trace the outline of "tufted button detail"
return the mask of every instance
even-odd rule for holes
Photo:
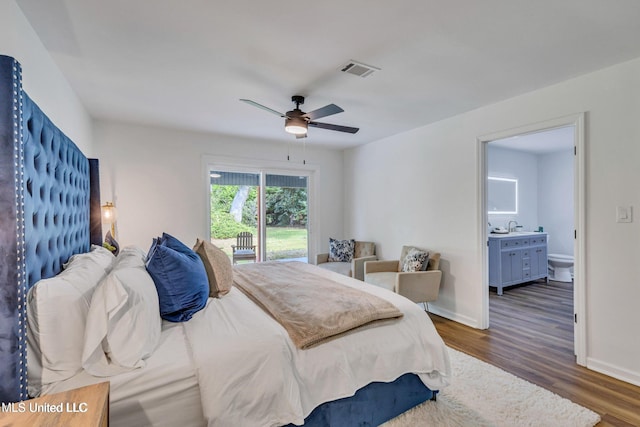
[[[31,218],[25,222],[26,250],[28,286],[32,286],[38,280],[57,274],[71,255],[89,249],[88,229],[89,225],[88,207],[89,171],[88,161],[78,148],[58,129],[54,127],[50,121],[29,98],[25,97],[23,109],[24,137],[24,155],[25,185],[24,200],[25,218]]]

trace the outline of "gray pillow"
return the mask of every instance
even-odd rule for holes
[[[411,272],[422,271],[426,270],[429,258],[429,253],[415,248],[411,248],[405,257],[402,261],[402,272]]]

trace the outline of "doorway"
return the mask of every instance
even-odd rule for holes
[[[583,113],[493,134],[479,138],[480,148],[480,200],[481,236],[483,259],[483,326],[488,328],[490,324],[489,299],[489,278],[490,274],[488,245],[491,228],[500,227],[510,231],[538,231],[541,226],[554,244],[552,247],[559,252],[573,252],[574,260],[573,310],[574,314],[574,351],[578,365],[586,365],[586,333],[583,315],[586,311],[584,298],[585,288],[583,256],[584,252],[584,120]],[[548,186],[548,180],[543,170],[541,179],[537,179],[538,172],[526,172],[527,164],[525,160],[527,156],[537,163],[536,156],[531,150],[544,151],[544,138],[552,135],[563,135],[567,140],[564,158],[569,159],[573,181],[570,185],[573,197],[573,204],[568,209],[570,229],[566,224],[551,218],[553,209],[548,208],[555,194],[548,194],[538,197],[537,185]],[[495,202],[489,200],[489,176],[508,181],[494,181],[503,184],[518,180],[518,194],[517,203],[510,206],[509,209],[490,213],[491,207]],[[496,167],[496,159],[512,158],[512,163],[505,168]],[[520,150],[520,154],[512,149],[524,149],[528,142],[533,144],[527,154]],[[547,168],[554,163],[546,159]],[[548,138],[545,140],[553,147],[553,141]],[[497,155],[491,156],[492,148]],[[536,194],[534,202],[532,194]],[[545,223],[550,225],[544,229]]]

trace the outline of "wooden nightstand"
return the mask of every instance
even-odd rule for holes
[[[83,387],[63,392],[42,396],[38,398],[11,404],[3,404],[0,414],[0,427],[39,426],[92,427],[109,427],[109,381],[97,384]]]

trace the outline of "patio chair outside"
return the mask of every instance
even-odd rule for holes
[[[232,252],[233,264],[237,264],[237,261],[246,260],[256,262],[257,258],[256,253],[256,247],[253,243],[253,237],[252,233],[248,232],[242,232],[237,235],[236,245],[232,245]]]

